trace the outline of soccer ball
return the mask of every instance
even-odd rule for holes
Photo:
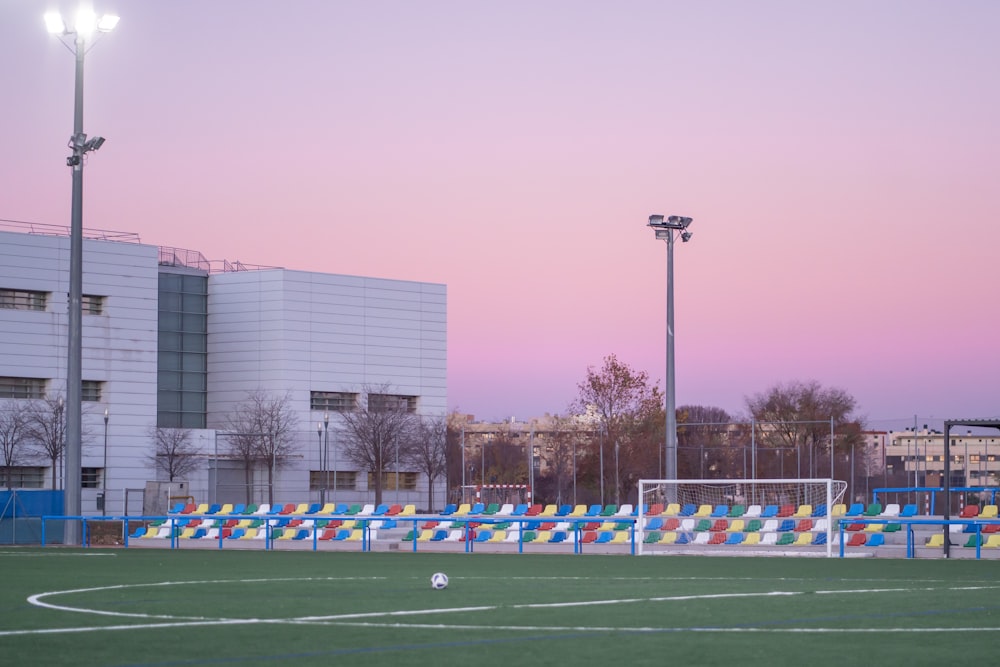
[[[437,590],[441,590],[447,587],[449,582],[448,577],[446,574],[439,572],[432,574],[431,581],[431,585],[433,589]]]

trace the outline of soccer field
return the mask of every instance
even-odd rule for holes
[[[156,666],[177,665],[585,665],[670,664],[711,665],[976,664],[996,664],[999,652],[990,637],[1000,626],[1000,568],[996,561],[720,557],[661,557],[323,552],[22,549],[0,550],[4,584],[0,599],[0,660],[3,664]],[[431,590],[430,575],[438,570],[449,574],[450,586],[442,591]]]

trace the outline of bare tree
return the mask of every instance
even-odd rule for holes
[[[572,418],[555,415],[552,419],[545,456],[547,464],[549,484],[552,488],[554,499],[557,504],[565,504],[571,496],[576,464],[577,445],[580,440],[579,422]]]
[[[147,458],[151,464],[165,474],[170,482],[183,478],[198,468],[199,450],[191,441],[192,432],[188,429],[177,428],[151,427],[149,433],[150,437],[154,444],[154,453]]]
[[[56,395],[45,399],[33,402],[28,410],[29,436],[35,455],[47,459],[51,467],[52,489],[58,489],[58,465],[64,454],[66,443],[66,432],[65,409],[64,401],[61,395]]]
[[[20,401],[10,400],[0,407],[0,453],[5,473],[5,485],[7,489],[12,489],[12,467],[20,462],[24,455],[29,436],[29,426],[28,411]]]
[[[436,480],[446,473],[447,424],[444,416],[421,417],[416,420],[406,452],[406,461],[424,474],[428,481],[428,488],[427,507],[429,511],[434,509],[433,485]]]
[[[228,437],[230,455],[243,462],[249,503],[250,499],[250,483],[253,467],[263,464],[268,474],[268,503],[274,504],[274,479],[276,471],[282,467],[293,453],[299,416],[292,410],[290,393],[277,397],[258,389],[248,392],[246,400],[236,406],[227,419],[228,430],[233,433]]]
[[[395,396],[388,384],[375,387],[364,387],[362,402],[356,410],[341,412],[344,429],[344,448],[346,457],[360,468],[367,470],[373,477],[376,504],[382,504],[385,474],[397,458],[398,447],[405,446],[416,417],[409,410],[409,402],[403,397]]]
[[[784,385],[780,384],[746,399],[747,407],[756,421],[762,423],[762,445],[774,447],[783,447],[797,452],[797,460],[807,464],[805,474],[799,469],[796,474],[801,477],[818,477],[821,471],[821,464],[830,459],[822,453],[829,453],[830,447],[839,446],[849,452],[851,444],[858,441],[861,423],[850,419],[856,405],[855,398],[842,389],[822,387],[817,381],[795,381]],[[830,429],[831,419],[835,432],[842,436],[830,443]]]

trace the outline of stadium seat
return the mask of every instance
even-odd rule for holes
[[[585,544],[590,543],[596,542],[598,535],[596,531],[585,531],[581,540],[580,541]]]
[[[394,517],[400,515],[404,508],[399,504],[391,504],[385,514],[390,517]]]
[[[776,544],[779,535],[775,532],[765,532],[761,536],[760,544],[764,546],[772,546]]]
[[[974,534],[970,534],[966,542],[963,546],[969,548],[973,548],[977,546],[982,546],[983,541],[981,535]]]
[[[902,509],[899,516],[902,518],[907,518],[917,516],[919,511],[917,504],[906,504]]]
[[[989,535],[986,541],[983,545],[984,548],[1000,548],[1000,534],[995,533],[990,535]]]
[[[713,518],[719,518],[728,516],[729,512],[729,506],[720,504],[715,506],[712,511],[710,515]]]
[[[796,510],[792,516],[795,518],[807,518],[812,516],[813,512],[813,506],[810,504],[801,504]]]
[[[572,510],[570,514],[566,516],[573,517],[582,517],[586,515],[587,511],[587,505],[575,505]]]
[[[763,524],[761,528],[761,532],[769,533],[778,531],[779,525],[777,519],[768,519],[763,522]]]
[[[661,544],[674,544],[677,542],[678,536],[675,532],[666,532],[662,534],[660,541]]]
[[[930,547],[944,547],[944,535],[941,533],[935,533],[929,538],[925,544],[925,546]]]
[[[848,517],[857,517],[863,515],[865,511],[865,506],[861,503],[853,503],[850,507],[845,513],[844,515]]]
[[[727,545],[733,546],[742,544],[745,538],[743,533],[735,532],[737,533],[731,533],[725,536],[724,544]]]
[[[872,533],[878,533],[882,532],[884,528],[884,524],[867,524],[864,529],[865,532]]]
[[[472,505],[470,510],[470,514],[477,515],[482,515],[485,509],[485,504],[480,502]]]
[[[763,509],[761,513],[761,518],[772,518],[778,516],[779,508],[777,505],[766,505]]]
[[[745,532],[750,533],[756,533],[761,531],[761,527],[762,525],[760,519],[751,519],[746,523]]]
[[[521,503],[516,505],[514,509],[511,513],[511,516],[525,516],[529,508],[529,504]]]
[[[490,540],[493,536],[493,531],[485,529],[480,529],[482,530],[477,531],[474,538],[474,542],[486,542]]]
[[[604,507],[600,513],[600,516],[607,517],[614,516],[618,510],[618,506],[615,504],[609,504]]]
[[[403,506],[402,511],[397,515],[401,517],[412,516],[416,515],[416,510],[415,505],[411,504],[407,504]]]
[[[345,515],[349,513],[350,507],[347,503],[337,503],[333,514],[340,515]]]
[[[745,545],[751,546],[758,545],[760,542],[761,537],[759,533],[746,533],[743,543]]]
[[[995,523],[991,523],[983,526],[981,531],[985,534],[989,534],[996,533],[1000,532],[1000,524]]]
[[[454,514],[458,508],[457,504],[452,503],[448,503],[445,507],[440,513],[440,515],[445,516],[449,516]]]
[[[728,528],[729,525],[727,519],[723,518],[719,518],[714,521],[711,526],[710,530],[714,532],[725,532]]]
[[[514,510],[514,505],[510,503],[502,504],[496,513],[496,515],[501,516],[509,516],[513,514]]]
[[[349,509],[349,514],[359,516],[370,516],[374,514],[375,508],[375,504],[362,504],[357,512],[353,512]]]
[[[794,532],[803,533],[809,532],[813,530],[814,525],[812,519],[801,519],[794,525]]]
[[[681,506],[677,503],[668,503],[664,509],[662,515],[669,517],[679,516],[681,513]]]
[[[898,532],[902,530],[902,525],[898,523],[891,523],[884,525],[882,533],[889,533]]]
[[[681,524],[681,520],[675,517],[669,517],[664,520],[663,529],[667,531],[674,531],[678,529]]]
[[[858,532],[853,534],[852,534],[846,546],[861,546],[865,545],[868,536],[862,532]]]
[[[699,520],[695,526],[695,532],[707,532],[711,530],[712,524],[711,519],[704,518]]]
[[[851,532],[861,531],[864,530],[865,526],[864,524],[856,522],[852,523],[849,523],[845,528],[846,531]]]
[[[678,515],[682,517],[689,517],[694,515],[698,510],[697,506],[693,504],[684,504],[680,509]]]
[[[663,517],[654,517],[647,520],[646,521],[644,528],[649,531],[656,531],[663,527],[664,521]]]
[[[884,541],[885,539],[883,533],[875,533],[870,535],[867,542],[867,546],[876,547],[884,545]]]
[[[876,517],[881,514],[883,509],[881,503],[873,502],[868,507],[865,511],[864,515],[870,517]]]
[[[984,519],[988,519],[997,518],[998,513],[998,509],[997,505],[989,505],[985,505],[982,509],[977,518]]]
[[[712,505],[708,504],[700,504],[697,509],[693,516],[698,517],[707,517],[711,516],[713,509]]]
[[[780,523],[778,527],[777,531],[782,533],[794,531],[795,525],[794,519],[783,519]]]
[[[795,546],[811,546],[813,542],[813,537],[812,533],[808,532],[802,532],[797,535],[794,541]]]
[[[823,533],[819,533],[815,534],[812,544],[817,546],[822,545],[827,545],[827,536],[825,532]]]
[[[743,517],[746,512],[746,506],[741,504],[736,504],[731,507],[728,516],[731,518],[738,518]]]
[[[890,518],[894,518],[899,516],[901,509],[899,504],[892,503],[886,505],[880,515],[881,517]]]
[[[778,546],[786,546],[791,545],[795,542],[796,536],[790,532],[781,533],[778,539],[775,544]]]
[[[725,543],[728,536],[725,532],[718,532],[716,533],[712,533],[708,543],[711,545],[720,545]]]
[[[731,533],[741,533],[745,531],[745,523],[743,519],[736,519],[729,523],[725,530]]]
[[[376,516],[384,516],[388,513],[389,509],[389,505],[385,504],[380,504],[375,507],[373,514],[371,515]]]
[[[827,514],[827,506],[824,502],[823,504],[818,504],[814,509],[811,515],[812,518],[816,518],[825,517]]]
[[[846,505],[842,503],[834,504],[831,514],[834,518],[840,517],[845,515],[847,510]]]
[[[778,518],[785,518],[790,517],[794,515],[796,511],[796,507],[790,504],[780,505],[777,515]]]
[[[496,515],[500,510],[500,505],[497,503],[491,503],[486,506],[482,512],[483,515],[490,516]]]
[[[614,533],[611,531],[599,531],[595,544],[603,544],[610,543],[614,537]]]
[[[748,507],[744,515],[745,518],[760,518],[762,511],[761,505],[753,504]]]
[[[635,509],[633,505],[625,503],[619,506],[617,510],[613,515],[619,517],[629,517],[635,515]]]
[[[818,532],[826,533],[829,524],[828,519],[822,518],[815,521],[813,529]]]
[[[654,503],[648,507],[645,512],[645,516],[657,517],[663,514],[665,507],[663,503]]]
[[[643,537],[643,542],[647,544],[655,543],[659,542],[662,538],[662,533],[657,531],[653,531],[646,534],[644,538]]]
[[[301,515],[308,514],[310,506],[308,503],[301,503],[295,506],[292,513],[297,515]]]
[[[130,537],[133,538],[140,538],[146,535],[147,530],[147,526],[139,526],[133,533]]]

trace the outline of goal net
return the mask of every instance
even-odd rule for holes
[[[831,557],[834,532],[831,516],[833,508],[843,500],[847,482],[829,479],[756,479],[714,480],[639,480],[639,496],[643,513],[636,523],[637,554],[678,553],[677,546],[690,545],[716,549],[760,545],[762,550],[815,555],[820,551]]]

